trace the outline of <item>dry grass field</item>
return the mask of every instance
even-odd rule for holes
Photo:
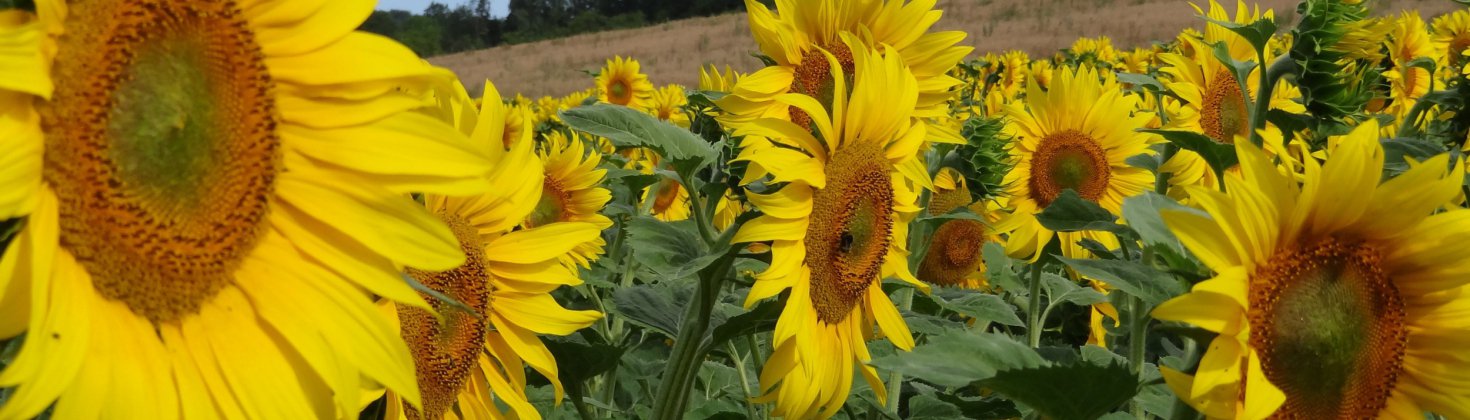
[[[756,50],[743,12],[712,17],[689,19],[640,28],[580,35],[572,37],[434,57],[428,61],[455,71],[474,93],[482,88],[475,81],[492,80],[505,92],[519,92],[529,96],[560,95],[591,86],[591,79],[583,72],[596,71],[612,54],[637,58],[655,85],[675,83],[691,86],[698,85],[698,68],[706,64],[729,65],[740,71],[752,71],[761,65],[750,53]],[[1203,27],[1186,0],[939,0],[938,6],[945,14],[936,29],[967,31],[970,35],[964,43],[976,47],[976,54],[1018,49],[1034,55],[1047,54],[1068,46],[1079,37],[1109,36],[1117,48],[1127,48],[1170,39],[1184,27]],[[1457,7],[1449,0],[1379,0],[1379,14],[1396,14],[1403,10],[1418,10],[1427,20]],[[1296,0],[1260,0],[1261,7],[1274,9],[1282,27],[1294,21]],[[1234,3],[1227,3],[1226,10],[1234,10]]]

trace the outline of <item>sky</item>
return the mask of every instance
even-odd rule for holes
[[[377,10],[407,10],[417,14],[422,12],[433,0],[378,0]],[[508,6],[509,0],[491,0],[491,15],[498,17],[503,17],[508,14]],[[463,4],[469,3],[469,0],[437,0],[437,2],[448,4],[451,8]]]

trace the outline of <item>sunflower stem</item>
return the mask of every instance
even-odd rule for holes
[[[567,389],[570,398],[581,420],[590,420],[595,418],[587,407],[583,397],[585,384],[581,382],[571,384]]]
[[[1144,311],[1142,299],[1132,295],[1129,299],[1130,310],[1134,321],[1131,323],[1129,361],[1136,379],[1143,375],[1143,365],[1146,352],[1146,339],[1148,318]],[[1130,401],[1132,412],[1136,418],[1141,420],[1145,418],[1143,406],[1135,399]]]
[[[1249,114],[1251,142],[1259,147],[1263,147],[1264,140],[1258,131],[1264,128],[1266,120],[1266,115],[1269,111],[1270,101],[1273,89],[1280,78],[1286,74],[1295,72],[1296,64],[1286,53],[1275,58],[1268,67],[1262,67],[1262,72],[1259,81],[1253,111]],[[1266,51],[1258,51],[1258,61],[1264,65],[1266,57]]]
[[[897,417],[903,382],[903,374],[899,371],[895,370],[890,373],[888,384],[887,398],[885,402],[886,410]],[[912,309],[914,297],[912,288],[906,288],[898,292],[901,293],[898,306],[900,310],[907,311]]]
[[[709,219],[710,215],[705,213],[705,197],[701,194],[696,194],[694,188],[694,184],[690,182],[691,178],[680,174],[680,181],[686,189],[690,191],[690,198],[691,212],[693,215],[701,238],[706,244],[711,245],[715,244],[715,239]]]
[[[1031,280],[1029,286],[1029,296],[1030,302],[1027,309],[1028,317],[1027,331],[1028,335],[1029,343],[1032,348],[1039,348],[1042,327],[1040,318],[1041,312],[1038,310],[1041,305],[1041,278],[1043,261],[1039,259],[1037,262],[1031,265]]]
[[[711,313],[726,276],[733,264],[737,248],[732,247],[715,262],[701,270],[693,299],[688,306],[670,356],[671,363],[665,369],[653,407],[653,418],[663,420],[680,419],[687,403],[692,384],[703,356],[710,349],[704,343]]]
[[[738,352],[732,341],[726,341],[726,349],[729,353],[731,360],[736,363],[736,367],[744,397],[743,401],[747,412],[747,418],[752,419],[757,418],[757,413],[752,400],[754,397],[750,389],[748,376],[746,372],[744,358],[740,357]],[[752,365],[754,364],[754,360],[752,360]]]

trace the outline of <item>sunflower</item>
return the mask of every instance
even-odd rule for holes
[[[1106,36],[1101,36],[1096,38],[1080,38],[1074,41],[1071,47],[1068,51],[1080,62],[1107,63],[1112,63],[1117,60],[1119,53],[1113,45],[1110,38]]]
[[[409,348],[367,297],[371,293],[414,308],[431,307],[400,278],[403,266],[450,269],[464,262],[449,228],[413,202],[406,193],[471,194],[486,191],[491,156],[445,122],[413,110],[432,105],[430,89],[452,83],[452,74],[425,64],[408,49],[385,38],[352,30],[374,9],[371,1],[327,1],[305,8],[251,0],[210,2],[39,0],[33,13],[0,10],[0,139],[0,217],[27,215],[27,225],[0,259],[0,338],[27,333],[16,359],[0,373],[0,386],[14,387],[0,410],[0,418],[30,418],[53,406],[55,418],[95,417],[100,412],[126,418],[318,418],[354,416],[362,379],[387,385],[414,406],[421,401]]]
[[[982,259],[981,250],[985,243],[1001,243],[1001,231],[996,224],[1002,220],[1001,203],[988,200],[972,201],[971,194],[964,178],[954,169],[942,168],[934,179],[935,191],[931,196],[928,211],[931,215],[942,215],[961,207],[966,207],[973,213],[983,218],[986,222],[964,219],[949,220],[940,225],[933,234],[929,248],[919,267],[918,278],[937,285],[981,289],[988,287],[985,275],[986,268]]]
[[[624,59],[620,55],[608,60],[596,78],[598,100],[602,102],[625,106],[636,109],[643,109],[647,107],[654,91],[654,87],[645,74],[641,73],[639,62],[631,58]]]
[[[780,118],[808,128],[812,117],[785,99],[790,92],[827,101],[833,81],[822,50],[837,56],[842,76],[849,79],[854,69],[853,50],[888,45],[901,55],[919,82],[919,98],[912,113],[923,119],[947,119],[947,105],[960,81],[947,73],[974,48],[956,45],[967,36],[962,31],[927,32],[939,19],[942,12],[934,9],[936,0],[894,0],[851,2],[818,1],[778,2],[775,14],[756,0],[746,0],[750,27],[759,47],[775,64],[740,79],[732,93],[716,102],[727,114],[720,121],[727,127],[738,128],[762,118]],[[934,124],[925,131],[931,140],[964,144],[958,134],[944,129],[944,124]],[[842,34],[861,34],[863,41],[849,44]]]
[[[1439,67],[1449,69],[1447,74],[1453,75],[1455,70],[1466,64],[1470,64],[1465,59],[1463,53],[1470,49],[1470,9],[1464,8],[1436,17],[1430,26],[1433,34],[1432,41],[1439,52],[1444,55]]]
[[[644,189],[639,205],[645,208],[657,219],[670,222],[688,219],[691,215],[691,200],[689,191],[679,182],[669,177],[662,177],[660,181]],[[658,168],[663,167],[660,157],[656,152],[642,148],[624,150],[628,160],[628,166],[645,174],[656,174]]]
[[[1403,119],[1421,96],[1428,93],[1433,75],[1426,69],[1418,67],[1409,67],[1409,62],[1421,58],[1438,59],[1434,46],[1431,42],[1423,21],[1416,11],[1405,11],[1394,21],[1388,44],[1389,57],[1393,65],[1392,69],[1384,72],[1384,76],[1389,82],[1389,103],[1384,112],[1395,117],[1396,123],[1383,128],[1394,129],[1399,124],[1404,123]]]
[[[865,340],[875,336],[874,326],[900,349],[911,349],[914,341],[901,315],[878,284],[884,277],[897,277],[928,290],[909,274],[906,259],[907,220],[917,214],[917,193],[909,185],[932,185],[916,155],[924,140],[924,125],[913,122],[911,109],[919,98],[918,83],[895,50],[882,55],[862,47],[834,53],[817,50],[829,64],[834,95],[829,109],[812,100],[794,102],[811,120],[815,135],[786,120],[766,119],[736,131],[745,137],[739,160],[750,162],[742,181],[747,184],[770,176],[770,182],[783,185],[776,191],[746,194],[763,215],[741,226],[733,242],[771,242],[771,267],[759,274],[746,300],[747,306],[790,290],[773,336],[774,352],[761,373],[762,400],[775,400],[774,414],[790,418],[829,417],[841,408],[851,389],[854,368],[858,369],[880,401],[886,398],[884,385],[874,368],[865,363],[870,359]],[[840,67],[838,54],[851,55],[855,77],[850,95]]]
[[[1250,136],[1249,109],[1245,108],[1248,100],[1254,101],[1259,96],[1257,92],[1261,72],[1258,67],[1249,74],[1244,91],[1226,65],[1214,56],[1211,44],[1224,43],[1233,60],[1256,60],[1255,48],[1242,37],[1212,22],[1207,24],[1202,39],[1181,37],[1180,41],[1193,55],[1168,53],[1159,55],[1159,60],[1166,66],[1159,70],[1169,76],[1163,84],[1182,99],[1182,105],[1170,110],[1168,129],[1186,130],[1203,134],[1220,143],[1232,143]],[[1191,185],[1215,185],[1217,176],[1200,155],[1193,151],[1181,150],[1165,164],[1175,174],[1170,177],[1170,186]],[[1215,20],[1245,24],[1261,19],[1273,19],[1273,11],[1249,10],[1244,3],[1238,3],[1234,19],[1217,3],[1211,0],[1208,12],[1195,8],[1199,12]],[[1306,110],[1296,99],[1300,97],[1300,90],[1283,79],[1272,91],[1268,107],[1294,113],[1302,113]]]
[[[1435,214],[1437,209],[1457,194],[1463,169],[1460,164],[1447,173],[1448,155],[1437,156],[1380,185],[1384,152],[1378,140],[1378,123],[1371,118],[1340,141],[1325,165],[1309,159],[1303,184],[1279,173],[1260,149],[1245,141],[1235,145],[1244,171],[1227,175],[1230,195],[1202,189],[1195,194],[1209,216],[1186,212],[1164,211],[1164,221],[1217,276],[1196,285],[1191,292],[1166,302],[1152,312],[1156,318],[1190,323],[1217,333],[1193,376],[1163,367],[1163,375],[1170,387],[1190,404],[1212,418],[1423,418],[1423,410],[1454,418],[1470,418],[1470,362],[1462,356],[1465,337],[1470,336],[1470,288],[1470,257],[1458,250],[1470,231],[1470,211],[1457,209]]]
[[[690,127],[690,118],[683,109],[688,103],[683,87],[678,85],[669,85],[654,91],[646,111],[660,120],[665,121],[685,129]]]
[[[1030,62],[1029,56],[1023,51],[1011,50],[997,57],[997,63],[1002,67],[998,69],[999,80],[996,87],[1007,98],[1013,98],[1023,91],[1025,81]]]
[[[1150,152],[1151,136],[1133,131],[1146,125],[1148,116],[1132,114],[1137,98],[1125,95],[1116,84],[1104,84],[1095,70],[1085,67],[1076,70],[1060,68],[1051,90],[1042,91],[1035,85],[1029,86],[1025,101],[1012,104],[1004,110],[1009,120],[1005,131],[1017,140],[1011,152],[1016,164],[1004,179],[1018,225],[1007,243],[1007,252],[1016,258],[1040,258],[1039,252],[1054,237],[1053,232],[1041,226],[1035,217],[1066,189],[1075,190],[1082,198],[1095,202],[1117,215],[1120,211],[1123,198],[1141,193],[1152,185],[1153,178],[1146,170],[1133,167],[1125,163],[1126,158]],[[1098,232],[1061,232],[1063,254],[1073,259],[1089,255],[1077,242],[1087,237],[1116,249],[1118,243],[1112,235]]]
[[[723,72],[712,64],[710,64],[707,70],[702,66],[700,70],[700,79],[699,90],[706,91],[726,93],[732,92],[735,86],[742,75],[726,65]]]
[[[488,145],[493,159],[498,162],[488,180],[498,188],[488,193],[464,197],[425,195],[426,208],[450,227],[466,262],[447,270],[409,269],[408,274],[422,284],[467,306],[467,310],[430,298],[433,311],[384,301],[379,308],[398,324],[414,358],[423,404],[420,408],[405,406],[398,392],[387,391],[387,418],[447,418],[458,414],[470,418],[540,418],[526,397],[525,364],[551,381],[558,403],[562,395],[556,363],[536,334],[567,335],[601,318],[597,311],[574,311],[563,308],[548,294],[562,285],[580,285],[574,266],[563,263],[569,254],[598,238],[602,227],[592,218],[545,216],[545,195],[563,193],[564,186],[566,165],[549,165],[544,177],[531,140],[514,141],[508,149],[500,146],[513,118],[529,124],[531,114],[512,112],[516,107],[507,105],[485,109],[470,125],[461,125],[475,143]],[[502,99],[492,83],[486,82],[485,103],[499,104]],[[500,405],[510,408],[510,413],[501,412]],[[593,176],[584,174],[581,184]]]
[[[580,222],[591,223],[601,230],[612,226],[612,221],[600,213],[611,198],[610,191],[600,186],[606,170],[597,168],[601,162],[601,155],[587,148],[583,139],[569,139],[560,131],[552,131],[545,138],[539,155],[543,165],[544,183],[541,196],[534,211],[522,223],[523,227],[532,228],[560,222]],[[578,245],[573,252],[567,254],[562,261],[585,268],[601,254],[605,245],[604,239],[599,235],[592,240]]]

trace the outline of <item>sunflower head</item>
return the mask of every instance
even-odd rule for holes
[[[711,64],[706,68],[701,66],[700,73],[700,79],[699,90],[706,91],[728,93],[733,91],[735,85],[737,84],[741,74],[735,71],[729,66],[725,66],[724,71],[720,71],[715,65]]]
[[[599,101],[639,109],[643,109],[647,107],[654,90],[653,86],[646,75],[641,72],[639,62],[634,59],[616,56],[609,59],[596,78],[596,87]]]
[[[684,109],[688,102],[684,89],[679,85],[669,85],[655,91],[652,95],[647,112],[662,121],[666,121],[683,128],[689,128],[690,120]]]
[[[768,118],[736,129],[736,136],[745,136],[737,160],[749,162],[743,179],[748,183],[767,177],[779,188],[769,193],[747,193],[750,203],[764,214],[741,226],[734,242],[771,241],[772,265],[760,274],[746,301],[748,305],[790,289],[791,293],[779,322],[792,326],[775,335],[773,343],[779,356],[794,361],[788,364],[766,364],[761,389],[781,388],[769,392],[776,400],[776,415],[798,418],[833,415],[846,402],[854,368],[885,398],[876,371],[865,363],[870,358],[864,341],[874,335],[874,326],[902,349],[912,348],[912,335],[878,283],[883,277],[894,276],[924,287],[909,274],[904,252],[908,221],[918,212],[916,187],[933,185],[917,156],[924,139],[924,126],[914,120],[912,109],[920,94],[915,77],[891,48],[884,55],[864,47],[850,49],[853,63],[851,90],[838,55],[821,49],[832,85],[830,103],[808,98],[790,102],[811,117],[810,132],[787,120]]]
[[[1470,332],[1470,324],[1458,313],[1466,307],[1464,257],[1435,250],[1470,232],[1470,213],[1462,209],[1440,212],[1441,205],[1457,195],[1464,168],[1459,163],[1451,169],[1446,154],[1432,158],[1380,184],[1384,160],[1377,121],[1369,119],[1346,136],[1330,139],[1331,157],[1324,165],[1308,157],[1301,182],[1272,163],[1266,153],[1247,141],[1235,144],[1242,170],[1225,175],[1232,190],[1247,189],[1250,194],[1229,194],[1199,188],[1194,194],[1209,217],[1166,210],[1162,218],[1217,276],[1196,285],[1192,292],[1161,304],[1152,314],[1158,319],[1189,322],[1217,333],[1193,376],[1164,368],[1164,378],[1179,396],[1212,418],[1375,418],[1394,415],[1420,416],[1425,410],[1458,417],[1470,412],[1465,392],[1446,391],[1467,378],[1464,360],[1438,340]]]
[[[1452,70],[1467,64],[1463,54],[1466,50],[1470,50],[1470,9],[1462,8],[1435,18],[1431,24],[1432,40],[1438,50],[1444,54],[1442,67],[1447,67]]]

